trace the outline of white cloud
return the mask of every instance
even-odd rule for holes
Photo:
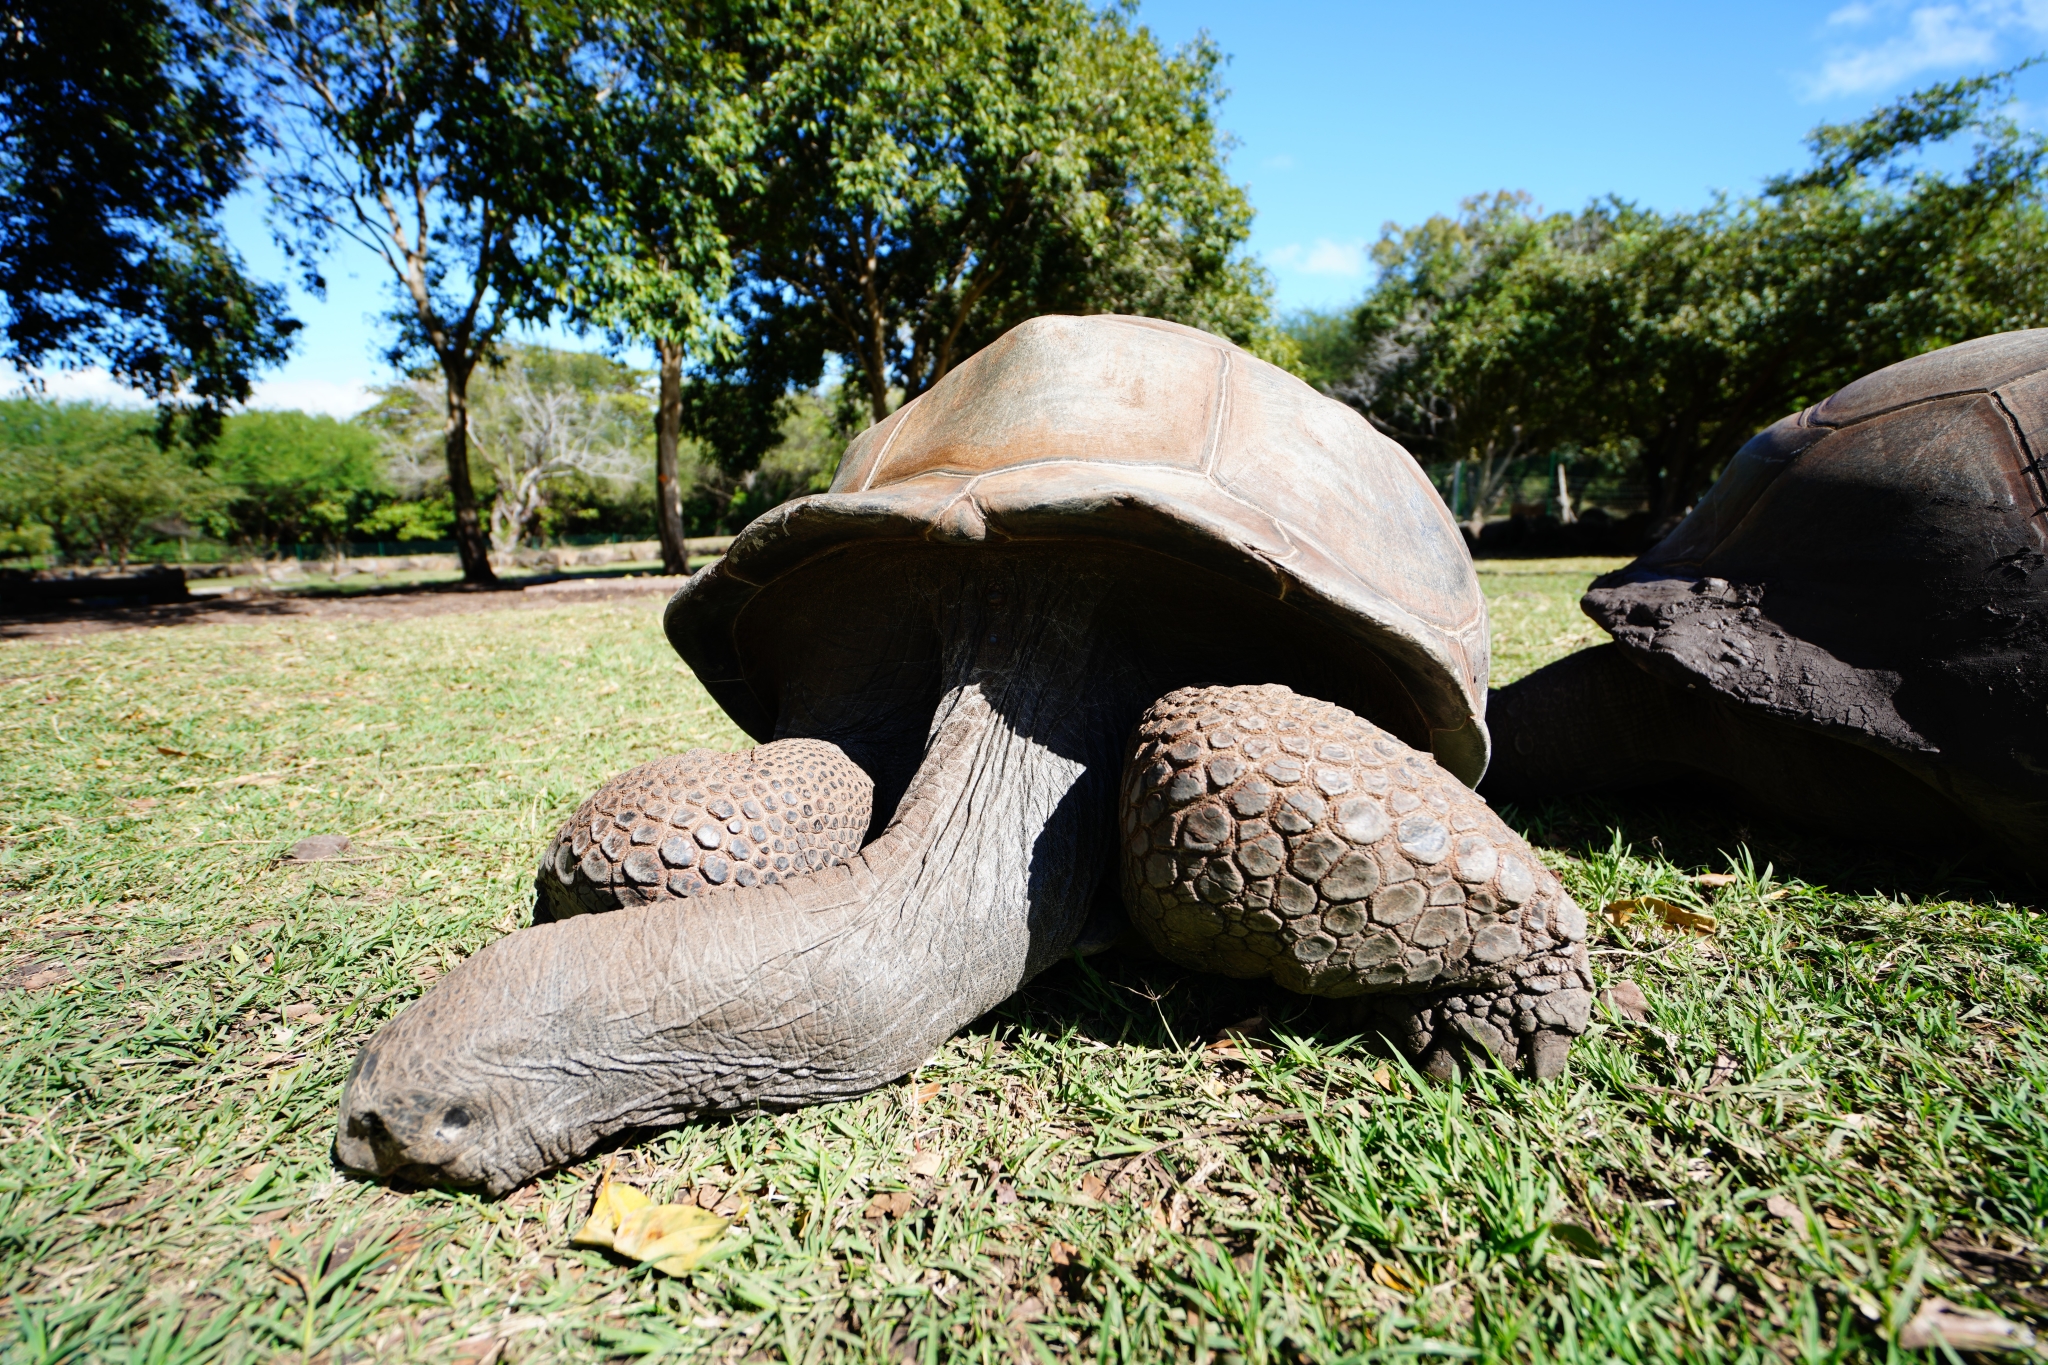
[[[255,382],[248,407],[255,409],[296,409],[346,418],[367,408],[373,399],[368,387],[360,383],[320,379],[275,378]],[[61,402],[93,402],[128,408],[149,407],[146,397],[116,381],[104,368],[96,367],[78,370],[41,371],[42,397]],[[11,393],[22,396],[34,392],[26,382],[14,386]]]
[[[351,417],[369,406],[374,399],[368,387],[360,383],[320,379],[279,379],[256,381],[248,407],[260,409],[296,409],[343,418]]]
[[[1325,238],[1319,238],[1307,248],[1297,243],[1285,245],[1268,253],[1267,260],[1276,268],[1303,274],[1354,277],[1363,274],[1367,248],[1362,240],[1344,243]]]
[[[148,405],[141,395],[115,381],[105,369],[96,367],[82,370],[63,370],[40,372],[38,376],[42,382],[41,396],[59,402],[93,402],[119,407],[142,407]],[[36,392],[28,382],[21,382],[12,389],[11,396],[31,396]]]
[[[1993,65],[1998,59],[2003,38],[2016,33],[2033,42],[2048,34],[2048,0],[1967,0],[1963,3],[1924,4],[1911,7],[1854,0],[1828,15],[1829,27],[1866,28],[1880,19],[1904,13],[1904,30],[1870,45],[1836,51],[1825,60],[1806,93],[1813,100],[1885,90],[1923,73],[1960,67]]]

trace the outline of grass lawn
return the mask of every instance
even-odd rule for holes
[[[467,952],[526,921],[531,867],[551,830],[604,777],[645,757],[742,739],[669,651],[654,598],[375,621],[328,615],[0,644],[0,1361],[581,1360],[661,1355],[779,1361],[956,1359],[1251,1362],[1436,1356],[1520,1359],[1879,1359],[1928,1294],[2039,1324],[2048,1307],[2048,1002],[2038,893],[1983,883],[1964,870],[1753,828],[1699,796],[1510,811],[1586,906],[1650,892],[1715,916],[1712,935],[1596,920],[1595,971],[1648,997],[1646,1022],[1603,1008],[1564,1081],[1537,1088],[1488,1074],[1449,1087],[1421,1081],[1324,1005],[1116,955],[1056,968],[905,1080],[852,1104],[653,1134],[616,1151],[617,1173],[655,1196],[739,1211],[720,1260],[678,1279],[570,1246],[602,1160],[548,1177],[501,1202],[341,1179],[326,1157],[340,1083],[361,1040]],[[1486,564],[1501,681],[1597,638],[1573,606],[1596,561]],[[330,831],[356,841],[351,861],[280,864],[297,837]]]

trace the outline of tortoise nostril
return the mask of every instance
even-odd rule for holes
[[[436,1133],[436,1137],[444,1141],[458,1139],[471,1123],[472,1119],[467,1110],[458,1105],[450,1108],[445,1112]]]

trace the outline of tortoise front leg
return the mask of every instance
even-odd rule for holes
[[[1443,1077],[1465,1060],[1512,1066],[1540,1079],[1562,1071],[1571,1038],[1585,1030],[1591,1001],[1585,916],[1524,842],[1486,804],[1427,757],[1343,708],[1272,686],[1184,688],[1156,702],[1139,721],[1125,765],[1122,884],[1133,922],[1163,956],[1188,967],[1240,977],[1267,977],[1296,992],[1332,997],[1383,996],[1370,1010],[1424,1070]]]

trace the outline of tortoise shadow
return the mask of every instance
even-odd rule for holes
[[[1398,1052],[1372,1025],[1360,1021],[1355,1001],[1305,997],[1267,981],[1231,978],[1184,969],[1151,953],[1132,934],[1116,947],[1091,957],[1070,957],[1045,971],[999,1005],[960,1030],[957,1036],[998,1039],[1024,1032],[1050,1039],[1077,1039],[1113,1047],[1127,1046],[1182,1051],[1236,1034],[1254,1038],[1281,1031],[1327,1044],[1351,1042],[1374,1054],[1393,1058]]]
[[[1668,783],[1615,794],[1553,798],[1501,805],[1501,815],[1535,845],[1582,859],[1606,855],[1617,837],[1639,857],[1661,857],[1679,868],[1727,871],[1731,857],[1746,849],[1759,872],[1768,864],[1779,878],[1796,878],[1839,895],[1888,897],[1918,901],[2003,902],[2034,910],[2048,909],[2048,886],[2003,862],[1988,839],[1976,847],[1911,847],[1892,842],[1860,841],[1794,826],[1749,810],[1738,801],[1690,784]]]

